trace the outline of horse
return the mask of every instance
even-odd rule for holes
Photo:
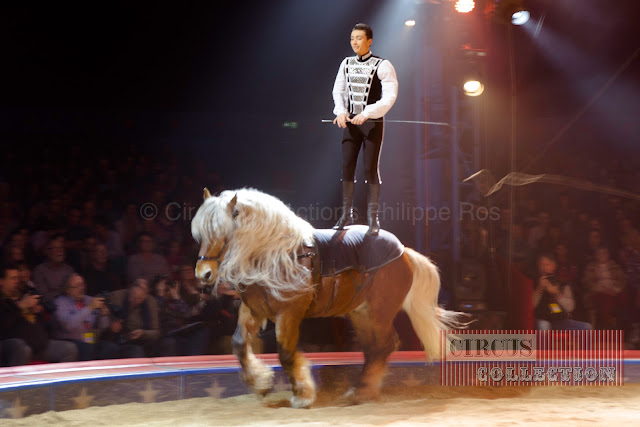
[[[441,309],[437,303],[441,279],[436,266],[426,257],[412,249],[402,246],[398,257],[373,271],[351,268],[325,276],[320,276],[314,250],[314,227],[298,216],[278,198],[252,188],[224,191],[216,198],[205,187],[202,203],[192,220],[191,229],[193,237],[200,245],[195,272],[202,285],[229,284],[238,292],[241,300],[237,328],[232,339],[232,350],[242,368],[241,376],[250,389],[260,396],[265,396],[273,386],[273,371],[252,353],[251,342],[270,319],[275,325],[279,361],[290,382],[293,395],[290,400],[291,408],[309,408],[315,400],[316,392],[308,361],[297,348],[300,324],[304,318],[348,315],[351,321],[364,356],[364,363],[357,385],[346,393],[353,404],[378,399],[389,355],[398,348],[399,341],[393,326],[394,318],[402,308],[407,314],[424,348],[427,361],[432,361],[440,356],[440,335],[442,330],[456,328],[461,325],[457,318],[462,314]],[[371,236],[373,249],[377,246],[377,237]],[[344,234],[345,230],[324,230]]]

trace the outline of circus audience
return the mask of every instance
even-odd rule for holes
[[[91,259],[88,267],[84,270],[83,274],[87,282],[87,295],[97,295],[106,292],[114,291],[122,288],[122,273],[115,263],[111,262],[106,246],[102,243],[97,243],[92,247]]]
[[[536,324],[536,329],[550,330],[583,330],[592,329],[590,324],[572,319],[572,313],[575,308],[575,302],[572,290],[570,284],[561,282],[556,275],[557,271],[557,263],[552,254],[543,254],[538,259],[538,276],[535,291],[533,297],[533,306],[535,314]]]
[[[0,255],[3,262],[17,263],[19,278],[17,301],[23,306],[36,299],[49,309],[31,307],[25,310],[31,319],[61,316],[47,304],[65,293],[64,280],[76,271],[86,280],[85,297],[107,296],[105,304],[111,307],[109,326],[100,333],[118,346],[119,357],[185,353],[185,345],[161,341],[169,332],[199,321],[207,323],[209,338],[205,353],[230,351],[228,346],[236,321],[238,295],[203,295],[194,274],[194,261],[199,249],[190,236],[190,217],[201,202],[200,189],[204,184],[222,191],[225,187],[208,163],[183,151],[146,150],[142,144],[115,144],[110,152],[98,158],[90,154],[90,145],[84,141],[55,148],[46,143],[36,156],[29,150],[17,151],[12,162],[0,157]],[[538,184],[515,188],[513,201],[504,189],[486,199],[500,208],[500,219],[466,226],[481,238],[461,242],[465,253],[480,241],[489,254],[508,259],[535,283],[534,289],[541,288],[540,299],[556,297],[574,321],[593,322],[595,328],[625,328],[625,339],[637,331],[636,347],[640,349],[640,270],[638,234],[640,206],[632,200],[554,185]],[[593,179],[628,192],[638,193],[638,166],[631,166],[602,171],[597,162],[585,162],[581,153],[548,160],[548,173]],[[22,364],[42,353],[4,328],[0,333],[3,363]],[[176,291],[165,283],[164,308],[158,299],[149,295],[145,282],[163,274],[180,283]],[[558,261],[554,276],[558,284],[540,280],[537,259],[551,251]],[[140,207],[149,202],[156,205],[157,219],[145,219]],[[599,263],[595,251],[604,245],[609,249],[609,262]],[[46,297],[22,296],[22,289],[35,289]],[[603,161],[613,154],[607,151],[590,154]],[[189,314],[179,318],[183,303],[187,305]],[[130,282],[142,285],[123,290]],[[441,260],[450,258],[445,252],[440,254]],[[26,358],[25,347],[33,354]],[[443,286],[450,279],[443,275]],[[442,263],[443,272],[450,270]]]
[[[512,261],[523,271],[527,269],[532,262],[532,259],[534,252],[528,242],[524,237],[524,231],[522,223],[514,223],[512,227],[513,231],[512,252]]]
[[[94,249],[97,243],[97,237],[93,234],[89,234],[84,240],[83,244],[79,253],[79,262],[77,267],[77,271],[86,271],[89,267],[91,263],[92,259],[92,254],[94,253]]]
[[[14,264],[21,263],[27,261],[25,256],[24,251],[21,247],[17,246],[9,246],[5,256],[6,260],[5,262],[9,264]]]
[[[18,269],[19,277],[19,288],[23,290],[28,289],[36,289],[36,285],[32,280],[32,273],[27,263],[24,262],[16,264]],[[10,265],[12,264],[7,264]]]
[[[591,314],[592,322],[599,328],[612,329],[621,328],[620,322],[622,319],[621,314],[624,310],[625,306],[624,299],[624,293],[626,282],[626,278],[622,269],[617,263],[610,258],[609,249],[605,247],[601,247],[596,250],[595,259],[587,265],[583,280],[585,289],[587,293],[585,296]]]
[[[119,234],[124,248],[127,253],[133,253],[136,247],[136,237],[142,230],[142,220],[140,217],[136,203],[127,203],[126,206],[125,211],[119,220],[116,221],[115,225],[116,229]]]
[[[561,193],[558,197],[558,202],[554,210],[552,215],[560,226],[561,232],[563,235],[568,236],[572,229],[572,223],[575,216],[575,208],[572,204],[569,195],[566,193]]]
[[[119,234],[110,228],[111,226],[109,221],[105,218],[100,218],[96,220],[95,231],[96,241],[103,244],[106,248],[111,259],[118,259],[124,256],[124,252]]]
[[[539,211],[537,218],[536,225],[530,228],[528,235],[528,242],[531,247],[535,249],[538,249],[541,241],[548,236],[549,227],[550,223],[550,214],[546,211]]]
[[[183,264],[179,267],[178,274],[178,280],[181,285],[181,296],[191,309],[194,316],[200,313],[205,303],[203,296],[200,290],[200,284],[195,275],[194,265],[190,264]]]
[[[31,306],[36,303],[36,298],[32,295],[23,301],[22,297],[17,303],[18,294],[18,270],[10,265],[7,265],[2,268],[0,279],[0,366],[13,366],[26,364],[30,361],[31,355],[31,349],[26,344],[24,340],[18,337],[18,331],[11,329],[18,320],[14,307],[16,304],[21,311],[23,307]]]
[[[177,355],[182,356],[205,354],[207,350],[209,331],[207,324],[201,321],[195,321],[191,314],[191,309],[182,299],[180,293],[180,283],[172,280],[165,276],[158,276],[151,282],[151,289],[157,300],[161,330],[164,337],[168,340],[174,341],[173,345],[176,349]]]
[[[6,263],[25,262],[31,262],[34,255],[27,251],[29,247],[27,244],[28,236],[28,231],[25,227],[21,229],[13,231],[8,237],[4,246],[3,256]]]
[[[210,334],[209,339],[209,343],[212,353],[217,354],[227,354],[232,352],[231,342],[236,326],[239,313],[239,294],[230,286],[224,282],[219,285],[215,296],[204,292],[203,297],[204,304],[201,311],[193,318],[205,322],[209,327]],[[264,348],[266,337],[263,335],[265,331],[261,331],[260,336],[255,339],[253,343],[254,351],[259,352],[259,346]],[[270,331],[275,333],[272,327]]]
[[[558,244],[562,243],[563,237],[561,230],[561,226],[556,223],[550,223],[548,227],[548,232],[538,241],[538,245],[537,249],[541,252],[553,252]]]
[[[179,241],[172,241],[168,243],[168,247],[166,256],[166,260],[170,270],[172,279],[177,280],[179,279],[179,271],[181,267],[187,263],[186,257],[184,256],[184,252]]]
[[[571,288],[574,298],[575,304],[575,308],[572,314],[574,318],[588,318],[585,314],[584,303],[579,297],[575,298],[577,296],[584,295],[577,265],[569,254],[568,243],[561,242],[556,244],[552,251],[557,265],[557,269],[555,275],[558,281],[561,286],[568,286]]]
[[[65,259],[64,238],[60,235],[56,235],[51,238],[48,243],[46,249],[47,260],[37,266],[33,271],[33,280],[39,290],[45,298],[52,300],[64,293],[64,279],[75,271],[69,264],[65,263]]]
[[[89,229],[80,223],[82,212],[79,207],[74,206],[69,209],[67,217],[67,222],[65,234],[64,236],[66,253],[69,264],[73,266],[76,271],[82,268],[82,251],[84,243],[90,232]]]
[[[629,228],[621,240],[623,246],[620,252],[620,258],[621,264],[627,279],[627,287],[629,296],[626,309],[627,311],[625,332],[628,333],[629,340],[634,342],[636,345],[640,345],[640,231]]]
[[[122,357],[132,358],[139,357],[170,356],[175,354],[175,343],[162,337],[160,326],[158,308],[156,299],[149,294],[148,282],[144,279],[135,279],[127,289],[119,290],[112,292],[109,297],[111,305],[118,307],[120,311],[118,320],[114,321],[112,327],[105,331],[101,338],[119,344]]]
[[[596,251],[603,246],[603,242],[602,235],[601,231],[597,229],[590,229],[587,234],[586,245],[582,247],[582,252],[581,256],[582,264],[582,270],[589,264],[596,260]]]
[[[65,281],[65,295],[59,297],[55,300],[56,304],[54,338],[73,342],[78,347],[78,359],[84,361],[98,359],[113,359],[118,357],[118,347],[116,343],[99,340],[100,333],[110,326],[110,314],[103,297],[91,297],[86,294],[86,285],[83,277],[73,272]]]
[[[578,269],[576,265],[569,256],[567,244],[561,242],[556,244],[553,249],[557,265],[557,270],[556,275],[560,283],[566,285],[574,286],[577,284],[578,276]]]
[[[43,308],[39,295],[34,293],[22,292],[19,287],[19,275],[17,266],[6,266],[2,268],[0,286],[0,339],[9,341],[14,353],[8,356],[7,364],[18,361],[22,364],[34,360],[40,360],[48,362],[69,362],[76,361],[78,357],[78,350],[73,343],[61,340],[51,339],[50,320]]]
[[[142,232],[137,236],[138,252],[129,256],[127,263],[127,281],[132,282],[140,278],[150,281],[156,276],[165,275],[170,275],[169,266],[165,258],[161,255],[154,252],[154,238],[150,233]]]

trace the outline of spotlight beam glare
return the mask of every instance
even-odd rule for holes
[[[476,3],[472,0],[457,0],[455,6],[455,10],[459,12],[460,13],[467,13],[471,12],[474,8]]]
[[[526,171],[540,159],[584,114],[587,110],[592,109],[597,111],[597,117],[601,118],[612,131],[620,131],[615,125],[620,105],[609,105],[605,102],[596,103],[605,93],[609,88],[630,65],[640,53],[640,48],[636,49],[618,69],[612,75],[599,63],[556,34],[548,28],[539,32],[537,37],[533,37],[535,28],[524,25],[525,33],[531,35],[534,42],[539,45],[541,51],[552,63],[557,69],[564,72],[568,87],[584,104],[564,126],[545,145],[535,158],[530,161],[522,171]],[[605,76],[611,75],[602,85],[592,79],[578,78],[586,70],[591,70],[591,75],[597,76],[597,80],[601,80]],[[626,99],[638,99],[639,93],[626,93],[624,98],[617,97],[613,103],[617,104]]]
[[[523,25],[527,22],[528,22],[530,17],[530,13],[528,11],[524,10],[513,13],[511,22],[515,25],[519,25],[517,26]]]

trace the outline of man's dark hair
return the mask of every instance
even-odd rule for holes
[[[365,31],[366,36],[369,40],[373,38],[373,33],[371,27],[368,25],[363,23],[359,23],[354,26],[352,31],[357,30],[361,30]]]

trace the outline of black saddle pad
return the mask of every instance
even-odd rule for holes
[[[362,225],[353,225],[341,230],[314,230],[314,238],[317,244],[320,263],[321,276],[329,276],[348,269],[355,269],[361,271],[373,271],[398,258],[404,253],[404,247],[395,235],[382,229],[376,237],[366,234],[369,227]]]

